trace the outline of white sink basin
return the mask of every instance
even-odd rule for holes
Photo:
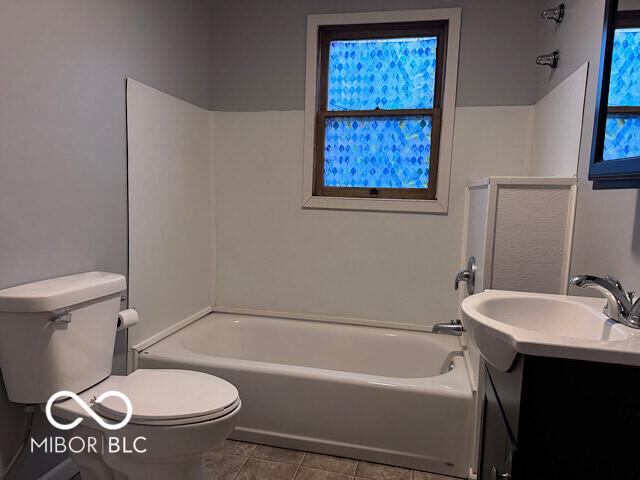
[[[602,312],[605,299],[488,290],[480,294],[467,297],[462,303],[463,323],[484,358],[496,368],[505,371],[511,367],[518,353],[531,355],[548,356],[614,363],[640,365],[640,331],[626,327],[607,318]]]

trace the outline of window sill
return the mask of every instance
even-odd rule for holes
[[[446,205],[437,200],[386,199],[351,198],[341,197],[311,196],[303,200],[302,207],[312,209],[364,210],[371,211],[418,213],[447,214],[447,209]]]

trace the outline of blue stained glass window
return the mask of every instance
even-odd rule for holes
[[[640,28],[624,28],[615,30],[613,48],[608,102],[609,106],[626,107],[640,106]],[[633,158],[640,156],[640,116],[628,113],[609,113],[606,120],[603,156],[604,161]]]
[[[603,160],[613,160],[637,157],[640,157],[640,116],[636,115],[612,114],[608,114],[606,123]]]
[[[326,119],[325,128],[324,185],[331,187],[407,188],[427,188],[431,142],[432,120],[430,116],[395,116],[391,117],[331,117]]]
[[[614,42],[612,54],[611,76],[610,81],[608,102],[610,106],[636,106],[640,105],[640,28],[630,28],[626,29],[616,29],[614,36]]]
[[[421,38],[404,38],[331,41],[329,47],[327,110],[332,111],[388,109],[424,109],[433,108],[436,70],[436,57],[437,37],[423,37]]]

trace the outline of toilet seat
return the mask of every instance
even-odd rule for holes
[[[231,383],[215,376],[194,371],[166,369],[139,369],[127,376],[113,376],[100,383],[101,391],[115,390],[124,393],[130,400],[133,406],[133,413],[129,423],[137,425],[183,425],[207,421],[223,417],[236,410],[240,403],[238,391]],[[108,397],[93,405],[95,410],[102,417],[116,421],[122,420],[126,415],[126,405],[118,397]]]
[[[117,422],[126,417],[126,406],[120,397],[110,396],[98,403],[93,399],[108,391],[117,391],[127,395],[133,407],[133,414],[128,424],[144,426],[176,426],[193,424],[220,419],[237,411],[241,404],[237,389],[230,383],[215,376],[194,371],[167,369],[139,369],[127,376],[111,376],[79,395],[100,417]],[[59,416],[72,420],[79,416],[85,418],[89,415],[72,399],[54,404],[53,411]]]

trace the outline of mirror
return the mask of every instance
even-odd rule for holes
[[[599,77],[598,94],[589,179],[593,181],[593,189],[626,188],[640,188],[640,0],[608,0],[606,4]]]

